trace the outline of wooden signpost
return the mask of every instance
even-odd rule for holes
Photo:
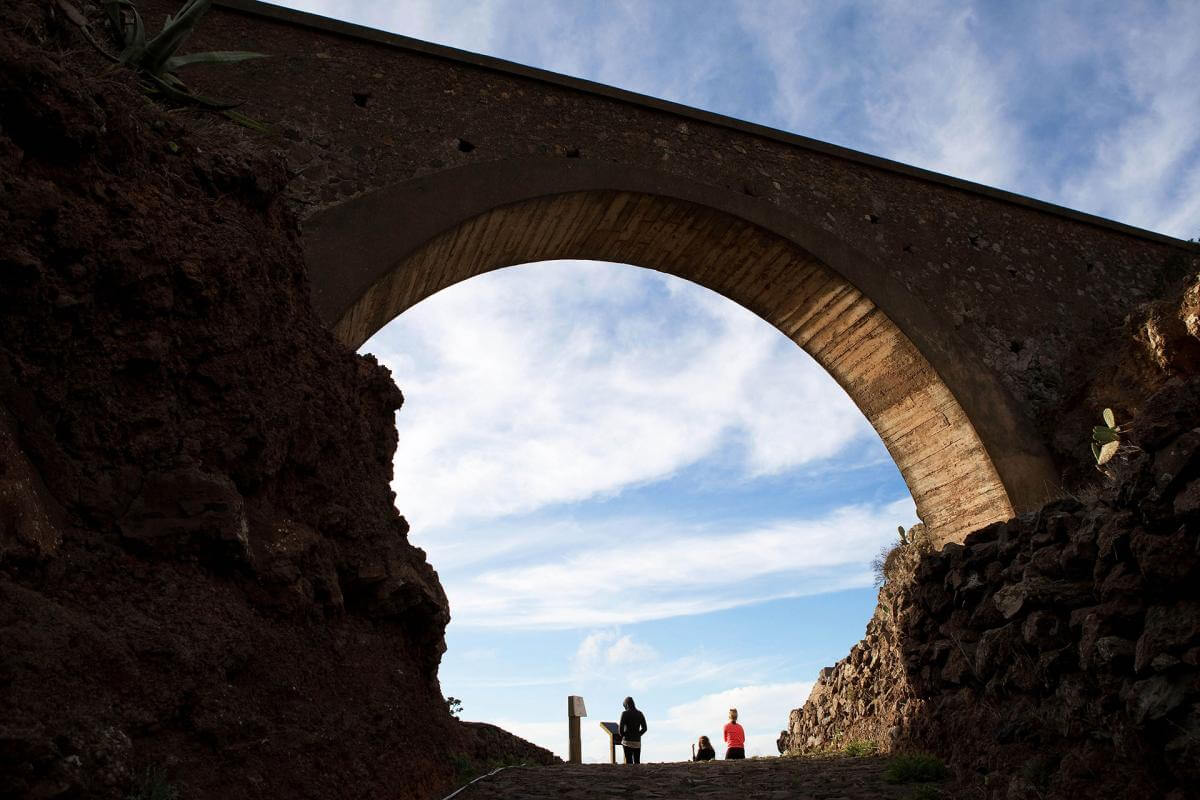
[[[568,699],[569,751],[569,763],[582,763],[582,751],[580,718],[587,716],[583,698],[579,696],[570,695]]]
[[[615,764],[615,747],[623,742],[619,729],[619,724],[615,722],[599,722],[600,726],[608,734],[610,742],[610,763]]]

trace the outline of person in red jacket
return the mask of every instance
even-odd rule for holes
[[[724,740],[727,748],[725,756],[725,760],[745,758],[745,733],[741,725],[737,723],[738,714],[737,709],[729,709],[729,722],[724,727]]]

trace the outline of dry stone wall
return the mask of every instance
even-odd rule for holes
[[[865,638],[846,659],[823,671],[806,704],[793,712],[779,742],[781,753],[796,754],[841,749],[854,740],[870,740],[884,750],[918,748],[947,757],[963,792],[969,788],[986,797],[1026,798],[1075,796],[1195,798],[1200,782],[1200,463],[1200,379],[1173,379],[1146,402],[1107,488],[1080,498],[1067,497],[1011,521],[989,526],[938,552],[920,556],[911,547],[897,554]]]

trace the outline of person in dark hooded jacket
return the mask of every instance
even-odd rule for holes
[[[620,718],[619,730],[625,757],[625,764],[639,764],[641,750],[640,741],[642,736],[648,729],[644,714],[637,709],[631,697],[626,697],[623,702],[624,710]]]

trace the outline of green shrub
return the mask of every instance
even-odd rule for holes
[[[874,755],[877,751],[877,746],[875,742],[870,740],[855,740],[848,743],[844,750],[845,755],[852,757],[862,757]]]
[[[892,757],[886,765],[883,776],[888,783],[903,783],[936,781],[944,779],[949,774],[941,759],[933,755],[925,753],[903,753]]]

